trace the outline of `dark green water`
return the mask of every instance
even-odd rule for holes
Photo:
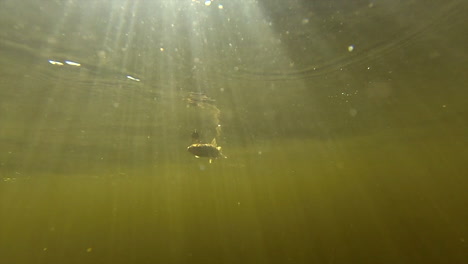
[[[285,1],[59,1],[6,1],[0,4],[0,263],[468,263],[468,139],[467,74],[468,69],[466,1]],[[215,137],[227,158],[209,163],[207,159],[197,159],[186,151],[193,129],[200,131],[204,143]]]

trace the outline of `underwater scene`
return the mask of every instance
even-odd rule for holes
[[[463,0],[432,1],[258,0],[159,0],[31,1],[2,0],[0,10],[0,263],[24,264],[39,263],[217,263],[468,263],[468,33],[468,3]]]

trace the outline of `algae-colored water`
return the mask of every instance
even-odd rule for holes
[[[350,1],[95,1],[20,2],[10,0],[0,2],[0,263],[463,263],[468,263],[468,135],[466,23],[467,4],[460,0],[440,2]],[[187,151],[195,128],[207,144],[215,137],[227,159],[197,159]]]

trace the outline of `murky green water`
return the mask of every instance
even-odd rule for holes
[[[0,263],[468,263],[468,121],[466,74],[468,67],[466,1],[326,1],[84,1],[1,1],[0,5]],[[200,132],[203,143],[215,137],[227,159],[197,159],[187,151],[194,128]]]

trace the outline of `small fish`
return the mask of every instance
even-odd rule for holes
[[[196,158],[205,157],[209,158],[209,162],[212,163],[213,159],[222,158],[227,158],[221,152],[221,147],[216,145],[216,139],[213,139],[211,143],[209,144],[198,143],[194,143],[187,147],[187,150],[194,155],[195,155]],[[192,139],[194,139],[194,134],[192,134]],[[196,138],[198,141],[198,135],[197,133]]]

